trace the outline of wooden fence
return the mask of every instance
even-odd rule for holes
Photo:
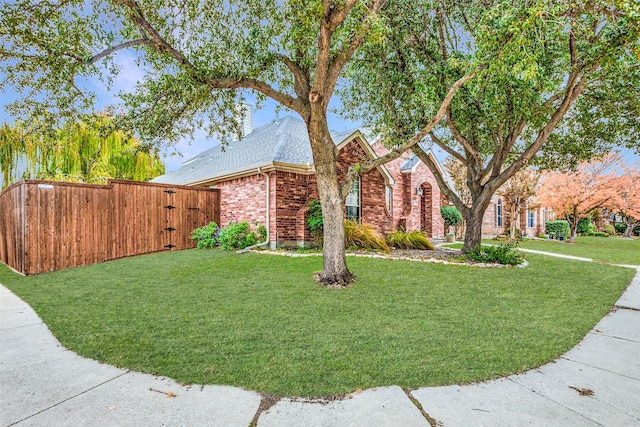
[[[220,222],[220,207],[219,190],[197,187],[190,187],[128,181],[112,180],[106,185],[96,185],[28,180],[13,184],[0,194],[0,260],[22,274],[35,274],[91,264],[117,258],[166,250],[176,250],[194,247],[195,243],[189,239],[191,231],[212,221]]]

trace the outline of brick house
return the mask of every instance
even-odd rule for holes
[[[440,213],[441,206],[450,204],[441,192],[433,174],[428,167],[413,154],[406,152],[401,157],[386,164],[387,168],[396,182],[393,191],[392,203],[389,209],[392,213],[395,229],[412,230],[423,230],[428,237],[442,238],[446,232],[443,219]],[[372,147],[378,156],[384,155],[388,152],[379,139],[373,139]],[[428,154],[439,168],[439,163],[429,150]],[[440,172],[445,176],[447,176],[441,168]]]
[[[482,231],[483,237],[491,238],[499,235],[503,235],[510,230],[510,208],[502,197],[494,195],[483,217]],[[521,233],[529,237],[533,237],[545,232],[545,222],[555,218],[555,214],[549,209],[541,206],[532,199],[526,208],[522,209],[519,216],[516,220],[516,227]]]
[[[240,221],[256,222],[267,226],[271,247],[305,245],[312,241],[306,223],[309,201],[318,198],[312,155],[306,127],[303,121],[290,116],[275,120],[250,132],[243,138],[224,147],[217,145],[184,162],[179,169],[156,178],[152,181],[161,183],[212,187],[220,189],[221,226]],[[393,231],[399,226],[407,230],[423,229],[430,237],[442,237],[444,233],[443,222],[439,212],[442,199],[434,178],[426,166],[409,154],[362,175],[347,198],[345,216],[372,225],[383,235]],[[338,151],[338,173],[341,184],[352,163],[376,157],[386,151],[377,140],[371,145],[359,130],[331,134]]]

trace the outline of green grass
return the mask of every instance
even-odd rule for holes
[[[524,240],[518,245],[523,248],[544,251],[589,258],[602,262],[622,264],[640,265],[640,238],[633,239],[613,237],[591,237],[587,236],[583,237],[578,236],[573,244],[554,240]],[[498,243],[495,241],[489,240],[485,240],[484,243]]]
[[[633,276],[633,270],[529,255],[530,267],[523,269],[487,269],[362,258],[349,258],[349,266],[359,279],[353,287],[339,290],[321,288],[312,281],[312,272],[321,269],[321,257],[291,258],[254,254],[239,255],[219,250],[184,250],[136,257],[31,277],[21,277],[0,266],[0,281],[27,301],[39,314],[63,345],[82,355],[114,365],[173,378],[183,383],[236,385],[271,394],[294,396],[327,396],[364,388],[395,384],[410,388],[466,382],[492,378],[531,368],[550,361],[574,346],[609,310]]]

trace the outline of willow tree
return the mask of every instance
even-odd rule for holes
[[[336,165],[337,151],[327,125],[327,109],[344,68],[358,49],[367,44],[383,44],[387,34],[396,31],[379,16],[385,0],[325,0],[245,1],[223,0],[199,1],[139,0],[71,0],[53,3],[22,0],[3,5],[0,27],[2,69],[7,75],[6,83],[25,88],[25,96],[11,107],[15,113],[30,114],[48,112],[60,116],[71,115],[92,105],[92,98],[79,89],[74,78],[99,75],[107,84],[119,68],[114,58],[124,50],[134,53],[137,63],[147,73],[131,93],[122,94],[126,122],[144,140],[159,144],[173,141],[205,125],[211,133],[225,135],[238,129],[234,105],[250,91],[262,100],[268,97],[299,114],[307,125],[324,221],[324,261],[319,280],[326,284],[350,282],[353,278],[346,265],[343,221],[345,200],[353,175],[340,188]]]
[[[143,145],[140,141],[119,130],[112,129],[113,120],[105,117],[89,118],[81,122],[70,123],[61,128],[46,132],[36,132],[34,126],[29,132],[20,124],[13,126],[5,124],[0,127],[0,167],[3,178],[3,189],[18,179],[40,179],[76,182],[104,183],[109,179],[127,179],[139,181],[147,181],[163,173],[165,169],[157,148]]]
[[[514,174],[527,165],[538,163],[547,166],[571,166],[618,143],[639,149],[637,136],[640,132],[640,3],[632,0],[521,0],[515,1],[493,0],[433,1],[396,0],[384,12],[384,18],[396,31],[384,44],[367,46],[351,64],[344,108],[356,116],[361,116],[384,135],[391,146],[413,137],[430,119],[451,83],[470,72],[478,72],[477,76],[460,90],[447,109],[444,120],[430,132],[425,144],[438,146],[450,156],[464,164],[471,200],[468,204],[450,187],[438,168],[418,145],[414,152],[433,172],[441,190],[463,215],[467,226],[463,250],[470,251],[480,245],[482,220],[493,194]],[[411,7],[411,15],[401,12]]]

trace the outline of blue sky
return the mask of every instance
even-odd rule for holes
[[[118,92],[131,92],[134,88],[136,83],[144,77],[144,71],[136,66],[133,54],[127,51],[121,51],[115,57],[115,62],[121,67],[122,71],[114,81],[111,90],[107,91],[106,87],[96,79],[78,82],[79,86],[95,92],[98,100],[95,111],[101,111],[108,105],[118,103]],[[172,148],[163,151],[163,159],[167,167],[167,172],[179,168],[181,163],[218,143],[216,139],[208,136],[204,130],[195,134],[193,141],[189,138],[185,138]],[[273,120],[276,116],[276,102],[269,99],[264,104],[262,109],[253,111],[253,127],[256,128]],[[0,122],[13,122],[14,118],[6,112],[5,106],[13,101],[18,94],[10,88],[6,88],[4,92],[0,92]],[[343,130],[355,128],[360,124],[342,119],[334,114],[330,114],[329,125],[332,130]],[[297,113],[286,110],[281,110],[280,115],[292,115],[298,117]],[[0,72],[0,81],[3,76]]]
[[[98,100],[95,111],[102,111],[105,106],[119,102],[117,94],[121,92],[129,92],[133,90],[137,81],[143,78],[144,72],[135,65],[135,58],[131,52],[123,51],[117,54],[115,59],[122,71],[114,81],[111,91],[107,91],[104,85],[96,79],[79,83],[83,86],[96,93]],[[181,163],[218,143],[214,138],[208,137],[205,131],[195,133],[193,141],[189,138],[181,141],[171,149],[164,150],[163,156],[168,172],[177,169]],[[273,120],[276,116],[276,101],[268,100],[260,111],[254,109],[253,118],[253,127],[256,128]],[[0,92],[0,123],[5,121],[12,122],[13,118],[9,116],[4,107],[15,99],[16,93],[9,88],[5,88],[5,92]],[[341,131],[358,127],[359,123],[345,120],[334,114],[330,114],[329,123],[331,129]],[[640,157],[628,150],[622,150],[625,159],[630,163],[640,164]],[[435,154],[441,162],[445,154],[438,149]],[[297,113],[284,110],[279,115],[291,114],[297,117]],[[334,96],[334,107],[338,102]]]

